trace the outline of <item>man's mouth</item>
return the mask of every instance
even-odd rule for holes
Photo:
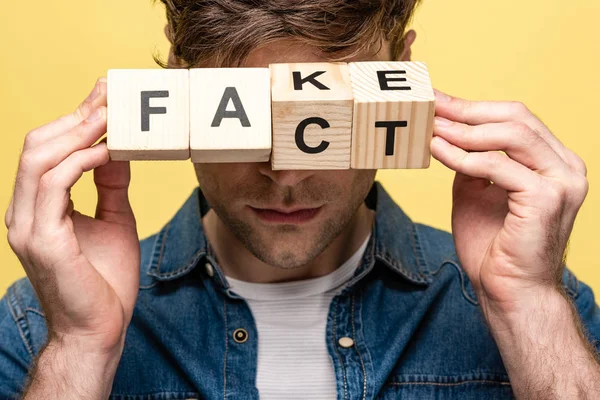
[[[257,208],[250,206],[248,206],[262,221],[270,223],[287,224],[297,224],[309,222],[310,220],[314,219],[322,208],[322,206],[316,207],[305,207],[281,208],[277,207],[271,208]]]

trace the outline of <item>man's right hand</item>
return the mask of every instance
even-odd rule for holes
[[[106,79],[100,77],[89,97],[72,113],[31,131],[26,135],[17,173],[13,196],[5,216],[9,244],[18,257],[37,294],[46,317],[48,329],[48,342],[57,344],[76,343],[78,348],[94,356],[120,354],[139,290],[139,273],[140,251],[135,218],[128,199],[130,176],[129,161],[110,161],[105,140],[92,146],[106,131]],[[98,196],[95,219],[75,211],[69,190],[84,173],[92,169]]]

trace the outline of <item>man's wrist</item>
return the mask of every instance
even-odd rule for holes
[[[531,290],[524,297],[508,303],[500,304],[480,297],[483,312],[493,337],[497,344],[517,397],[522,398],[531,398],[533,387],[564,394],[562,398],[582,398],[581,394],[595,393],[600,395],[600,368],[595,350],[585,336],[581,320],[573,303],[566,294],[559,289],[551,290],[542,289],[538,292]]]
[[[589,344],[584,336],[582,324],[574,305],[565,292],[557,288],[541,288],[530,290],[521,297],[510,302],[500,303],[481,297],[481,307],[488,325],[495,339],[499,344],[503,342],[512,343],[513,346],[522,343],[525,347],[535,345],[547,348],[557,341],[571,341],[577,338],[583,340],[589,349]]]
[[[569,304],[569,300],[566,294],[558,288],[541,286],[534,289],[523,290],[519,296],[515,296],[509,300],[498,301],[490,298],[482,294],[478,295],[483,313],[489,325],[493,326],[497,325],[505,328],[519,330],[524,327],[531,325],[523,322],[531,321],[532,316],[539,317],[539,312],[543,312],[546,318],[564,318],[566,309],[570,309]]]
[[[25,389],[24,400],[41,398],[80,399],[105,399],[109,396],[117,367],[122,353],[122,346],[109,353],[96,351],[88,347],[84,340],[71,337],[56,337],[49,340],[39,354],[36,360]]]

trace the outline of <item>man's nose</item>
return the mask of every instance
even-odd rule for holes
[[[260,163],[259,168],[260,173],[270,178],[274,182],[282,186],[294,186],[298,184],[304,180],[315,174],[316,170],[273,170],[271,167],[271,161]]]

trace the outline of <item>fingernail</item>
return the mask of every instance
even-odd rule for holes
[[[100,141],[100,142],[93,145],[92,148],[98,147],[102,147],[102,146],[106,147],[106,145],[107,145],[105,141]]]
[[[100,93],[100,91],[98,85],[99,84],[96,84],[93,89],[88,96],[85,101],[87,102],[91,102],[95,99],[97,98]]]
[[[92,122],[96,121],[101,118],[102,114],[102,110],[100,109],[101,108],[97,109],[90,114],[86,120],[86,122]]]
[[[434,92],[436,100],[436,101],[441,102],[447,102],[451,100],[451,97],[435,89],[434,88]]]
[[[446,145],[449,143],[446,140],[439,136],[433,136],[432,138],[432,142],[434,142],[438,143],[442,145]]]
[[[452,122],[449,120],[445,118],[437,116],[435,116],[434,121],[435,126],[440,127],[446,127],[450,125],[451,125]]]

